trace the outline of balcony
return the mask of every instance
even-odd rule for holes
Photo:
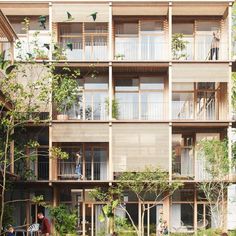
[[[69,119],[88,120],[107,120],[108,118],[108,112],[105,104],[103,102],[103,104],[99,102],[93,102],[91,105],[87,106],[79,107],[75,105],[72,108],[68,113]]]
[[[87,162],[81,163],[80,167],[78,167],[78,165],[75,161],[71,162],[63,161],[62,160],[58,162],[58,177],[59,179],[72,180],[99,180],[107,180],[108,176],[107,175],[107,162]],[[77,169],[80,168],[79,170]]]
[[[36,31],[32,30],[27,34],[23,34],[19,36],[19,40],[16,42],[14,50],[14,56],[15,60],[28,60],[32,59],[39,60],[47,60],[50,58],[49,55],[49,48],[45,47],[45,45],[50,45],[51,39],[51,37],[48,31]]]
[[[93,42],[95,43],[89,42],[85,42],[85,45],[81,42],[73,43],[71,43],[71,49],[68,48],[68,44],[64,43],[59,43],[57,44],[61,49],[65,58],[65,60],[80,61],[90,61],[88,60],[95,61],[99,61],[108,60],[108,45],[106,41],[104,41],[99,42]]]
[[[207,61],[228,60],[228,44],[226,43],[220,43],[219,48],[214,48],[212,47],[212,43],[208,41],[198,42],[200,43],[193,43],[194,39],[191,40],[186,41],[185,45],[180,44],[182,45],[174,44],[172,46],[172,58],[173,60],[186,61]]]
[[[214,99],[210,99],[206,104],[198,104],[198,108],[195,108],[195,103],[192,101],[172,101],[173,120],[190,120],[188,119],[197,120],[219,120],[219,117],[217,113],[216,106],[216,102]]]
[[[164,120],[167,118],[166,115],[168,107],[168,103],[160,102],[149,102],[151,103],[143,102],[139,102],[141,103],[135,102],[118,102],[118,106],[117,117],[113,117],[118,119],[119,120]]]
[[[115,53],[114,58],[115,60],[134,61],[147,61],[168,60],[168,43],[166,42],[138,42],[138,40],[116,40],[115,47]]]

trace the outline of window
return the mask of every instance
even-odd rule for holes
[[[138,35],[138,23],[136,22],[132,23],[120,23],[116,24],[116,26],[115,31],[116,35]]]
[[[67,152],[69,155],[69,160],[59,160],[59,166],[58,177],[61,179],[68,179],[91,180],[107,180],[107,162],[108,156],[107,145],[97,143],[99,144],[77,144],[65,145],[61,147],[63,151]]]
[[[106,120],[108,117],[108,113],[106,107],[106,101],[108,97],[108,81],[107,77],[103,76],[100,76],[95,79],[93,78],[88,77],[84,79],[79,79],[80,91],[77,101],[72,107],[69,112],[69,115],[70,119],[74,119],[95,120]]]
[[[98,60],[98,59],[102,60],[107,58],[107,50],[108,34],[108,30],[107,32],[108,27],[107,23],[98,23],[92,22],[94,23],[63,23],[59,25],[59,38],[63,48],[65,48],[67,58],[73,60],[83,59],[88,60]],[[67,47],[68,43],[72,43],[72,49]]]
[[[130,78],[122,79],[115,79],[115,97],[117,100],[119,107],[119,119],[130,119],[153,120],[160,120],[164,118],[164,77],[156,77],[151,77]]]
[[[162,32],[164,30],[163,23],[164,22],[158,21],[141,21],[141,31],[147,33],[153,33]]]

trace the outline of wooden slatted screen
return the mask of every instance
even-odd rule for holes
[[[52,126],[52,138],[53,142],[108,142],[109,140],[109,132],[108,128],[109,128],[108,124],[96,123],[71,123],[67,122],[69,123],[54,123]]]
[[[172,77],[172,81],[175,82],[228,82],[229,78],[229,67],[228,63],[218,63],[216,67],[215,63],[212,63],[214,64],[209,63],[173,63]]]
[[[168,141],[169,137],[168,124],[148,124],[138,123],[134,124],[128,123],[127,124],[123,123],[124,124],[113,124],[112,129],[112,148],[113,168],[114,172],[130,171],[141,170],[146,166],[158,166],[167,170],[168,168],[168,160],[169,152]]]

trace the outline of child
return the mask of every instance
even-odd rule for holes
[[[6,236],[15,236],[14,230],[13,226],[9,225],[7,229],[7,233]]]

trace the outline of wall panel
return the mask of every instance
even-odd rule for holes
[[[109,141],[109,137],[108,124],[98,123],[72,123],[69,122],[65,123],[54,123],[52,126],[52,142],[107,142]]]
[[[229,76],[229,67],[228,63],[217,63],[217,65],[214,63],[173,63],[172,70],[172,81],[175,82],[228,82]]]
[[[168,143],[169,135],[168,128],[168,124],[148,124],[138,123],[134,124],[126,123],[121,124],[113,124],[112,128],[113,162],[113,168],[114,172],[129,171],[133,171],[142,169],[146,166],[158,166],[165,169],[168,169],[168,154],[169,150]]]

